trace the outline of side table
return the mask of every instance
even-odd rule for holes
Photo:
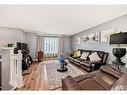
[[[44,52],[40,51],[38,53],[38,62],[42,62],[43,60],[43,53]]]

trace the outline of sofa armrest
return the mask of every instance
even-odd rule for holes
[[[104,66],[100,68],[100,72],[101,71],[110,75],[118,79],[120,78],[123,73],[110,67],[111,66]]]
[[[82,90],[82,89],[78,83],[74,80],[75,79],[70,76],[68,76],[63,79],[62,80],[62,90]]]
[[[122,90],[126,91],[127,89],[127,81],[126,83],[127,79],[127,74],[123,74],[120,79],[116,81],[114,85],[112,86],[111,90]]]

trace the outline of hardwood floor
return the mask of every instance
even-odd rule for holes
[[[46,69],[46,65],[42,63],[35,62],[33,63],[32,64],[29,68],[29,69],[23,72],[23,85],[24,83],[23,87],[15,89],[18,90],[48,90],[48,82]],[[86,73],[85,71],[81,69],[74,65],[72,66],[74,66],[83,72]],[[55,89],[57,90],[61,90],[61,88],[57,88],[59,89]]]
[[[47,81],[46,68],[44,64],[35,62],[35,63],[32,64],[27,71],[22,72],[27,74],[24,74],[23,76],[24,86],[18,89],[19,90],[47,90],[48,89],[47,85]]]

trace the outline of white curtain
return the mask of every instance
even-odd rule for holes
[[[45,42],[43,42],[44,46],[43,44],[44,48],[44,56],[47,57],[55,57],[60,53],[62,53],[62,42],[63,44],[62,40],[63,42],[62,37],[49,36],[45,36],[43,41]]]
[[[59,41],[59,49],[58,53],[60,54],[63,53],[63,36],[60,36]]]
[[[42,51],[43,51],[43,36],[37,35],[36,38],[36,54],[37,56],[37,52]]]

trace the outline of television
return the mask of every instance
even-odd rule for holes
[[[28,45],[25,43],[17,42],[17,49],[20,50],[28,50]]]
[[[20,50],[22,49],[22,43],[18,42],[17,43],[17,49]]]
[[[127,44],[127,32],[119,32],[121,33],[112,34],[110,37],[110,44]]]
[[[26,43],[22,43],[22,50],[28,50],[28,47]]]

